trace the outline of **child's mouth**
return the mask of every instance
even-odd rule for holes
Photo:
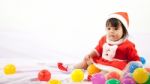
[[[109,37],[114,38],[115,36],[114,35],[110,35]]]

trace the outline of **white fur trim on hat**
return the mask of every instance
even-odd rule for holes
[[[113,18],[115,18],[121,21],[126,28],[128,31],[128,28],[129,26],[127,21],[122,15],[115,13],[110,15],[109,15],[108,19]]]

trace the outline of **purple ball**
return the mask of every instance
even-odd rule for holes
[[[101,73],[96,73],[98,74],[94,74],[91,79],[92,80],[92,84],[105,84],[106,80],[104,75]]]
[[[129,77],[125,78],[124,77],[121,81],[121,84],[136,84],[135,80],[133,78]]]

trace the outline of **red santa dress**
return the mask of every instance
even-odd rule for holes
[[[112,42],[108,41],[107,37],[105,36],[103,36],[100,40],[98,44],[95,49],[96,52],[98,56],[94,56],[93,59],[93,60],[96,65],[97,66],[102,69],[112,69],[116,71],[117,70],[123,70],[129,62],[134,61],[140,61],[140,59],[135,48],[135,46],[132,42],[127,39],[122,39],[116,42]]]

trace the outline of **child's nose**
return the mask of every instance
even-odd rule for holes
[[[109,32],[111,33],[114,33],[114,30],[112,29],[111,28]]]

